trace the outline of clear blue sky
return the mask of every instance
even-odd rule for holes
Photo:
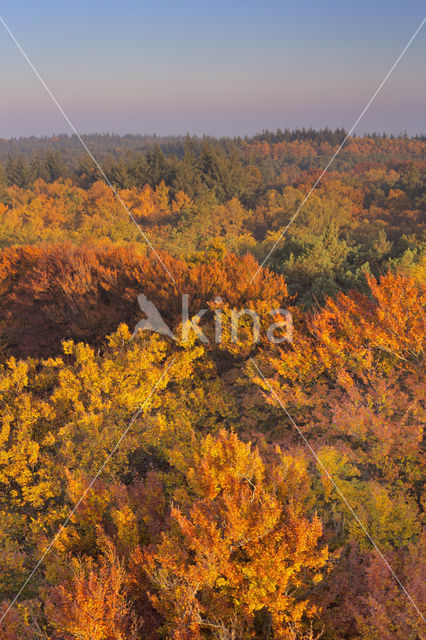
[[[349,129],[426,13],[426,3],[412,0],[391,1],[305,0],[288,2],[284,0],[85,0],[0,0],[0,13],[80,133],[97,131],[213,134],[236,135],[256,132],[264,128],[343,126]],[[0,103],[0,137],[70,132],[67,125],[5,30],[0,24],[1,96]],[[426,24],[356,131],[426,132]]]

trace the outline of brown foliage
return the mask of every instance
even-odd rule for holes
[[[5,249],[0,254],[0,342],[7,353],[22,356],[48,356],[61,352],[61,340],[72,339],[96,345],[101,344],[106,334],[115,330],[120,323],[127,323],[132,328],[142,316],[137,303],[137,295],[142,293],[155,304],[165,320],[172,328],[181,322],[181,293],[189,294],[190,313],[196,313],[216,296],[220,296],[231,305],[244,305],[249,301],[286,299],[287,291],[283,278],[266,270],[248,287],[249,274],[257,270],[257,262],[250,256],[239,258],[230,254],[211,263],[190,264],[163,253],[162,258],[175,279],[175,284],[166,274],[155,256],[149,257],[139,254],[131,247],[76,247],[69,245],[29,246]]]

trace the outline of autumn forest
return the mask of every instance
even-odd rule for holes
[[[0,141],[0,640],[421,640],[424,636],[424,460],[422,446],[424,417],[423,350],[425,289],[424,216],[426,205],[426,139],[422,137],[371,135],[346,137],[345,130],[270,130],[247,138],[124,136],[95,134],[83,137],[96,162],[73,135]],[[292,340],[270,341],[263,330],[255,341],[250,313],[241,317],[237,340],[229,329],[233,309],[252,309],[263,327],[272,309],[286,309],[292,316]],[[137,300],[140,294],[153,303],[174,336],[133,328],[144,317]],[[187,294],[190,318],[205,308],[200,324],[208,341],[193,332],[183,341],[182,295]],[[320,173],[341,143],[345,143],[325,175]],[[221,340],[212,339],[220,310]]]

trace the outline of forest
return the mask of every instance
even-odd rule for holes
[[[82,137],[96,160],[83,149],[76,135],[0,141],[0,640],[421,640],[424,636],[425,573],[424,488],[424,361],[426,137],[371,135],[346,137],[345,130],[271,130],[246,138],[126,136],[94,134]],[[254,342],[250,317],[243,317],[236,341],[229,331],[232,308],[252,310],[263,322],[271,309],[287,309],[292,315],[292,339],[273,344],[264,333]],[[203,332],[212,337],[219,308],[223,326],[221,340],[201,341],[194,331],[187,341],[182,340],[182,294],[187,294],[191,317],[204,307]],[[133,329],[143,316],[137,300],[141,294],[154,304],[175,337]],[[337,158],[323,176],[321,171],[341,145]]]

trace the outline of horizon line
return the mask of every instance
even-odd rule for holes
[[[200,134],[187,132],[185,133],[173,133],[161,134],[153,132],[132,132],[120,133],[113,131],[92,131],[78,134],[85,137],[96,136],[117,137],[121,138],[130,137],[159,138],[157,139],[172,138],[178,139],[193,138],[201,140],[205,138],[210,138],[218,140],[236,140],[256,137],[267,134],[302,133],[318,133],[328,131],[332,133],[346,133],[345,127],[337,127],[333,129],[328,126],[316,128],[303,126],[304,127],[287,128],[289,127],[270,129],[266,128],[255,132],[236,135],[225,135],[204,133]],[[426,131],[420,131],[414,134],[410,134],[405,130],[396,133],[387,131],[365,131],[361,133],[353,132],[349,137],[358,138],[368,137],[397,138],[420,138],[426,136]],[[35,134],[5,137],[0,137],[0,142],[11,142],[32,139],[42,140],[41,139],[53,140],[66,137],[70,139],[77,137],[75,133],[63,132],[57,132],[50,134],[46,133],[42,134]]]

